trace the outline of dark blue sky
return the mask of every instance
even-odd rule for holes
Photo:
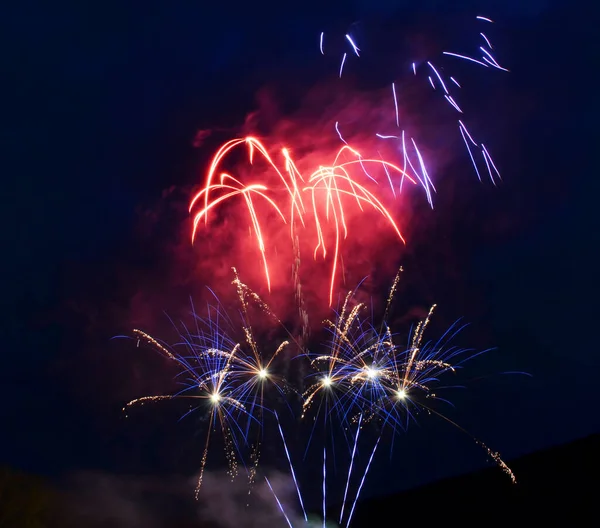
[[[398,21],[398,33],[418,32],[419,24],[481,13],[496,18],[506,46],[505,59],[512,71],[499,106],[513,129],[494,122],[488,124],[503,156],[505,182],[498,190],[478,189],[475,180],[465,199],[449,191],[433,240],[462,240],[454,257],[425,248],[414,259],[430,257],[460,271],[437,272],[430,263],[422,272],[431,294],[455,316],[464,315],[478,327],[477,344],[500,348],[472,367],[483,375],[510,370],[527,370],[534,378],[492,377],[473,385],[454,416],[485,441],[509,457],[596,432],[600,428],[596,382],[600,369],[595,332],[598,233],[596,204],[598,184],[595,156],[599,111],[594,69],[600,57],[595,39],[597,13],[562,2],[464,2],[420,2],[357,2],[342,6],[281,5],[277,7],[188,4],[176,7],[143,2],[89,5],[74,2],[69,9],[42,2],[21,2],[3,15],[3,146],[7,153],[2,179],[3,274],[0,387],[0,463],[55,474],[88,467],[111,471],[185,471],[184,455],[152,451],[182,439],[167,416],[133,430],[117,415],[123,400],[139,391],[155,391],[154,380],[140,381],[140,358],[110,344],[140,284],[150,285],[168,263],[158,249],[141,244],[136,229],[139,209],[156,208],[164,188],[193,184],[199,159],[190,143],[197,129],[238,125],[252,108],[255,91],[291,68],[303,73],[307,87],[325,73],[316,46],[319,31],[340,31],[356,20],[375,26],[381,18]],[[485,465],[485,457],[454,432],[426,421],[402,440],[415,456],[401,462],[392,487],[400,488]],[[164,437],[138,453],[144,434]],[[387,490],[389,475],[381,471],[375,491]],[[185,440],[180,450],[192,449],[195,438]]]

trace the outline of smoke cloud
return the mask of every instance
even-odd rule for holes
[[[184,477],[123,476],[99,472],[86,472],[72,475],[63,483],[62,525],[67,527],[106,528],[263,528],[267,526],[275,528],[288,526],[286,520],[265,480],[260,480],[250,489],[246,480],[239,478],[232,482],[226,474],[206,471],[199,500],[194,501],[195,480]],[[272,471],[268,479],[294,526],[298,520],[295,508],[293,484],[288,476]]]
[[[200,222],[195,241],[191,242],[192,220],[187,208],[193,194],[191,189],[169,189],[158,210],[144,215],[145,222],[174,221],[173,232],[165,241],[164,253],[169,259],[169,278],[133,298],[132,312],[143,321],[147,316],[147,306],[166,306],[155,298],[184,291],[198,302],[212,297],[209,287],[225,302],[233,302],[236,294],[232,285],[234,266],[243,281],[261,296],[283,321],[298,320],[298,292],[314,326],[320,325],[323,318],[330,316],[330,294],[335,308],[341,304],[347,292],[363,281],[361,291],[368,300],[390,282],[407,247],[387,217],[369,203],[359,203],[353,196],[343,195],[343,218],[318,197],[317,204],[323,240],[319,242],[319,234],[308,209],[305,226],[296,218],[294,228],[280,217],[269,204],[258,196],[253,199],[264,241],[268,272],[265,267],[249,209],[241,196],[228,200],[211,210],[207,224]],[[257,96],[258,106],[246,119],[237,137],[258,137],[281,172],[286,170],[282,149],[287,148],[298,170],[306,179],[321,166],[331,165],[346,142],[365,159],[386,160],[403,165],[397,142],[380,140],[375,134],[396,134],[393,94],[389,89],[348,95],[334,94],[327,83],[311,90],[298,111],[288,115],[277,105],[281,95],[266,88]],[[389,212],[403,236],[410,245],[415,203],[419,208],[428,207],[425,190],[397,173],[391,178],[379,164],[351,166],[352,174]],[[289,220],[289,201],[277,172],[256,152],[251,164],[247,145],[240,145],[224,161],[220,169],[244,182],[264,184]],[[414,95],[408,90],[398,99],[399,109],[407,128],[406,141],[410,142],[410,129],[422,125],[425,116],[417,114]],[[431,156],[425,147],[420,147],[421,154],[430,160],[428,170],[437,171],[446,163],[443,150]],[[312,207],[311,197],[307,192],[303,198],[307,209]],[[198,174],[198,185],[203,184],[205,176],[204,172]],[[347,151],[341,159],[358,159]],[[335,260],[336,240],[340,241],[339,254]],[[201,200],[192,213],[203,209]]]

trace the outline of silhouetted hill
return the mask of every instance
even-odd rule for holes
[[[469,526],[508,523],[534,522],[536,526],[542,522],[561,523],[568,521],[565,525],[574,526],[576,520],[589,522],[596,517],[598,481],[600,474],[600,435],[594,435],[584,439],[525,456],[510,462],[510,466],[516,474],[518,482],[514,486],[499,468],[491,467],[479,472],[441,481],[392,496],[364,501],[358,505],[353,528],[380,527],[393,527],[416,521],[422,526],[432,526],[439,522],[454,522]]]
[[[365,500],[359,504],[352,524],[353,528],[399,527],[411,522],[423,526],[453,523],[463,526],[485,526],[502,523],[539,525],[544,524],[574,526],[578,520],[589,524],[595,515],[600,464],[600,434],[513,460],[509,464],[519,481],[515,486],[497,466],[482,471],[442,481],[384,498]],[[80,478],[73,490],[75,495],[65,495],[50,486],[46,480],[14,471],[0,470],[0,528],[40,527],[73,528],[98,526],[104,528],[136,528],[143,526],[178,528],[207,528],[211,526],[232,526],[231,522],[213,524],[207,519],[199,521],[195,503],[190,502],[189,491],[182,481],[92,474]],[[258,517],[235,517],[245,526],[278,526],[279,513],[264,524]],[[234,504],[224,504],[222,508],[231,510]]]

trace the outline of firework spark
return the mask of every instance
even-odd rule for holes
[[[382,437],[407,428],[409,419],[415,419],[420,409],[439,417],[470,436],[515,483],[515,476],[499,455],[433,406],[436,401],[448,402],[436,394],[440,377],[457,372],[467,360],[478,355],[450,344],[464,326],[453,325],[435,342],[425,341],[425,335],[436,306],[432,306],[427,315],[409,334],[408,345],[402,345],[398,333],[391,331],[391,308],[401,277],[401,268],[392,283],[381,321],[376,325],[372,316],[364,316],[366,305],[353,302],[357,290],[349,292],[335,318],[325,321],[325,329],[330,336],[322,351],[316,354],[301,352],[297,359],[305,358],[314,370],[310,377],[317,378],[304,394],[301,415],[306,416],[317,398],[328,401],[323,414],[325,427],[354,429],[339,521],[349,527]],[[189,411],[204,409],[210,418],[202,456],[196,496],[200,491],[214,429],[219,430],[224,441],[229,473],[233,479],[241,468],[246,469],[251,486],[257,474],[259,441],[263,434],[265,412],[274,416],[304,519],[308,519],[300,482],[277,410],[281,400],[270,396],[284,393],[291,384],[280,375],[282,352],[290,341],[284,339],[269,355],[257,342],[250,320],[249,305],[257,305],[264,314],[279,322],[264,301],[241,281],[235,272],[234,282],[240,304],[238,332],[243,338],[235,342],[223,328],[237,324],[224,313],[222,306],[209,306],[209,315],[203,319],[194,313],[195,329],[182,333],[183,353],[165,345],[141,330],[134,330],[134,336],[148,344],[179,367],[185,389],[172,395],[147,396],[131,401],[124,409],[150,402],[183,399],[194,400],[197,406]],[[369,452],[367,463],[359,470],[356,465],[362,429],[376,419],[379,423],[379,433]],[[329,493],[327,472],[328,448],[324,444],[321,450],[322,514],[324,527]],[[291,518],[266,479],[285,520],[292,526]],[[252,454],[249,460],[244,455],[250,447]],[[254,438],[250,431],[261,433]]]
[[[331,427],[341,429],[347,422],[356,424],[339,517],[339,523],[349,527],[377,450],[387,429],[394,435],[398,427],[405,431],[409,418],[415,420],[419,409],[442,419],[470,437],[507,475],[514,484],[517,478],[500,455],[441,412],[433,408],[434,401],[450,402],[434,393],[442,375],[456,373],[465,362],[481,354],[451,345],[452,339],[465,327],[454,323],[436,342],[425,341],[425,334],[437,305],[432,306],[424,319],[420,321],[410,333],[407,346],[397,343],[397,334],[392,333],[387,320],[390,315],[390,308],[400,280],[400,269],[391,287],[382,322],[376,325],[371,319],[361,317],[365,307],[361,302],[351,306],[354,292],[349,292],[335,321],[324,321],[332,336],[325,346],[327,351],[311,358],[311,364],[315,370],[313,375],[317,380],[305,391],[302,417],[306,415],[317,397],[336,402],[324,407],[335,420]],[[379,433],[369,453],[367,463],[359,473],[355,492],[350,496],[360,434],[365,425],[375,419],[380,421]],[[327,488],[327,448],[322,448],[322,517],[325,526]],[[302,496],[283,431],[279,425],[280,433],[302,510],[305,512]],[[348,498],[350,502],[349,513],[345,515]]]
[[[317,398],[322,397],[327,401],[326,412],[333,413],[341,424],[361,422],[377,419],[393,430],[406,430],[410,419],[415,419],[419,410],[432,411],[433,401],[452,403],[435,392],[443,376],[456,373],[466,362],[482,353],[454,346],[453,339],[467,326],[454,323],[437,341],[425,341],[425,334],[437,305],[431,307],[426,317],[418,323],[409,335],[408,346],[399,343],[398,334],[391,331],[388,317],[400,277],[401,269],[391,287],[382,321],[377,325],[368,317],[360,317],[366,307],[361,302],[350,307],[355,292],[349,292],[336,319],[332,321],[326,320],[325,324],[331,336],[325,346],[327,353],[308,354],[315,372],[310,376],[316,380],[305,390],[302,417],[306,416]],[[509,476],[514,477],[500,457],[479,440],[472,437]],[[452,421],[446,420],[466,432]],[[438,410],[434,413],[443,416]]]
[[[197,204],[202,203],[200,210],[195,213],[191,241],[195,239],[201,220],[207,225],[209,212],[223,202],[242,196],[250,219],[250,227],[254,234],[263,263],[265,282],[270,292],[271,280],[264,225],[253,199],[254,195],[265,201],[283,223],[290,226],[291,246],[295,244],[300,228],[310,222],[315,235],[313,256],[316,260],[319,254],[324,261],[332,252],[329,297],[329,303],[332,304],[338,272],[342,243],[349,235],[347,208],[355,205],[362,212],[366,206],[384,218],[401,243],[405,242],[396,219],[371,187],[378,182],[371,174],[376,168],[388,175],[393,174],[416,185],[416,180],[398,166],[385,160],[364,158],[358,151],[347,144],[340,148],[331,164],[321,166],[305,177],[300,173],[288,149],[284,148],[280,151],[283,168],[279,167],[262,142],[252,136],[229,141],[219,149],[210,165],[204,187],[195,195],[190,204],[190,211],[195,210]],[[247,146],[249,163],[253,164],[256,153],[260,154],[282,187],[273,186],[269,187],[265,183],[243,185],[240,180],[224,173],[220,174],[220,183],[213,183],[221,164],[232,149],[243,145]]]
[[[277,222],[288,227],[295,258],[297,246],[307,240],[313,247],[314,257],[330,262],[329,289],[329,306],[333,306],[335,287],[344,271],[341,265],[344,242],[351,236],[347,220],[351,207],[365,214],[370,210],[384,219],[401,244],[405,241],[399,226],[397,210],[384,193],[383,181],[389,183],[395,199],[397,189],[402,193],[405,181],[418,184],[425,190],[428,202],[433,207],[432,193],[436,190],[427,167],[427,160],[417,145],[417,140],[405,131],[401,118],[398,83],[392,82],[393,106],[390,121],[400,130],[398,134],[374,134],[377,139],[396,142],[392,156],[383,158],[377,149],[377,156],[363,157],[356,145],[350,145],[341,134],[338,121],[334,129],[343,145],[332,157],[318,152],[306,161],[309,171],[300,172],[291,148],[280,148],[276,152],[256,137],[249,136],[227,141],[217,150],[208,166],[202,187],[190,201],[189,210],[193,215],[192,242],[197,238],[201,223],[208,228],[210,217],[216,210],[228,204],[247,214],[247,223],[240,224],[237,229],[250,230],[260,257],[266,289],[271,292],[273,255],[278,249],[274,241]],[[489,69],[508,71],[494,56],[490,40],[484,32],[476,34],[477,46],[475,55],[444,51],[440,57],[422,61],[420,68],[413,61],[412,70],[415,75],[425,72],[425,79],[452,109],[459,114],[458,129],[478,179],[486,172],[494,185],[501,176],[490,150],[480,141],[475,141],[464,123],[468,110],[455,92],[461,85],[450,73],[450,66],[440,61],[450,58],[471,62]],[[237,173],[249,168],[256,181],[229,173],[225,166],[238,159],[233,151],[245,147],[249,167],[234,163]],[[343,37],[349,50],[342,55],[339,73],[340,78],[349,54],[359,58],[362,50],[348,31]],[[319,50],[324,54],[324,33],[319,34]],[[493,22],[488,18],[479,16],[478,20]],[[403,161],[394,159],[399,154]],[[486,46],[480,46],[482,38]]]
[[[132,400],[124,408],[124,412],[137,405],[166,400],[186,400],[194,404],[184,416],[199,410],[207,411],[209,425],[201,459],[200,470],[196,490],[197,495],[201,487],[213,431],[220,430],[231,477],[236,478],[241,460],[247,470],[250,483],[254,482],[256,470],[260,456],[259,444],[266,403],[267,392],[274,390],[276,394],[285,395],[288,383],[277,373],[275,364],[290,341],[283,340],[270,355],[264,354],[258,347],[250,321],[248,308],[250,302],[256,303],[264,312],[270,313],[267,307],[257,295],[241,282],[234,269],[235,277],[234,284],[238,293],[241,311],[238,328],[220,304],[208,306],[208,315],[205,319],[193,312],[194,330],[189,330],[184,324],[180,343],[172,347],[167,347],[145,332],[137,329],[133,331],[139,342],[143,341],[175,364],[179,370],[178,378],[183,388],[175,394],[169,395],[146,396]],[[244,453],[250,447],[251,467],[246,467]],[[225,330],[226,326],[233,333],[243,337],[236,343]]]

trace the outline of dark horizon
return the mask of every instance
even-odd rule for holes
[[[179,410],[163,408],[125,420],[120,410],[129,399],[171,390],[173,373],[158,356],[112,336],[130,333],[134,323],[170,343],[178,338],[165,314],[176,317],[189,311],[190,296],[198,299],[212,278],[193,279],[193,252],[187,249],[189,196],[199,184],[211,151],[243,129],[246,118],[271,96],[274,110],[259,126],[266,128],[298,113],[311,89],[335,86],[338,57],[320,59],[318,33],[342,34],[352,23],[386,51],[356,62],[339,86],[364,95],[389,86],[394,77],[390,65],[416,50],[437,49],[448,41],[468,44],[475,14],[494,17],[499,53],[511,71],[505,76],[463,75],[475,87],[469,94],[479,128],[488,136],[504,179],[497,187],[476,180],[465,154],[444,144],[435,210],[423,203],[411,204],[410,241],[404,253],[390,253],[389,268],[405,267],[397,321],[411,321],[435,302],[440,306],[432,330],[437,335],[460,317],[469,324],[459,343],[477,350],[495,349],[473,361],[459,379],[468,389],[452,393],[451,418],[508,460],[600,432],[598,381],[600,362],[593,340],[598,237],[595,203],[598,187],[593,155],[598,138],[599,105],[593,89],[593,65],[599,54],[594,38],[598,8],[579,9],[560,0],[527,4],[461,1],[449,7],[433,1],[417,6],[379,2],[274,8],[262,17],[260,6],[160,7],[143,6],[50,8],[39,2],[11,8],[3,34],[8,85],[2,88],[10,105],[4,143],[9,154],[3,196],[5,286],[0,337],[5,358],[0,374],[1,417],[0,465],[56,478],[87,470],[109,474],[192,475],[198,470],[202,423],[178,420]],[[383,457],[375,463],[364,498],[405,490],[486,467],[487,455],[465,435],[434,417],[423,417],[396,441],[411,457]],[[372,296],[383,296],[390,277],[373,272]],[[414,111],[433,121],[437,114],[425,104]],[[213,131],[198,147],[199,131]],[[508,372],[526,372],[533,377],[503,374]]]
[[[596,477],[600,467],[594,454],[598,450],[600,436],[596,434],[508,461],[519,476],[518,484],[511,484],[495,466],[440,480],[402,492],[363,498],[358,502],[352,526],[390,525],[390,519],[413,520],[418,517],[431,523],[457,521],[467,526],[478,525],[492,514],[498,522],[521,520],[553,521],[560,516],[567,516],[572,520],[588,520],[593,513],[593,488],[587,484]],[[11,514],[26,505],[35,503],[47,526],[65,528],[80,526],[125,527],[148,526],[182,528],[224,526],[257,526],[256,521],[249,520],[250,516],[270,523],[284,520],[271,509],[246,509],[234,505],[240,498],[230,486],[219,486],[220,493],[200,497],[199,502],[189,501],[189,494],[194,484],[188,480],[172,477],[165,479],[83,472],[59,481],[40,480],[34,476],[1,470],[7,496],[16,498]],[[338,519],[341,504],[329,504],[327,518],[331,521]],[[3,503],[3,520],[10,519]],[[221,515],[227,508],[234,509],[229,515]],[[309,517],[319,517],[316,509]]]

